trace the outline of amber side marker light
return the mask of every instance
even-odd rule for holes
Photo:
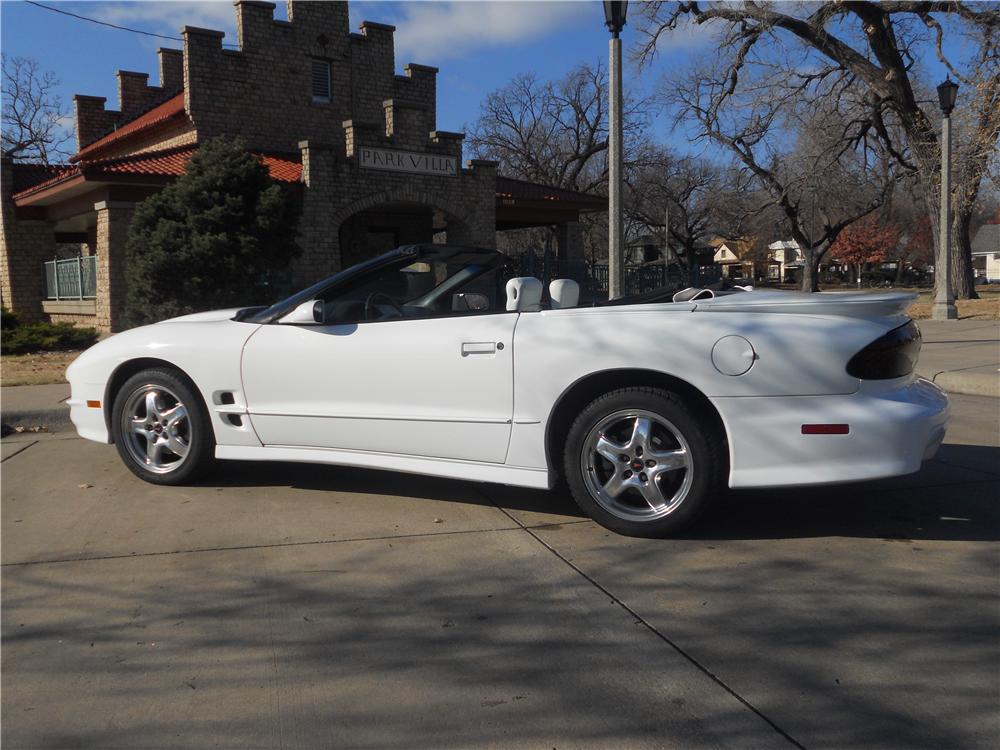
[[[87,406],[90,408],[101,408],[101,402],[98,400],[87,400]]]
[[[803,424],[801,427],[801,433],[805,435],[830,435],[849,434],[850,429],[848,424]]]

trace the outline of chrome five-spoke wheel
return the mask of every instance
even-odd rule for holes
[[[690,448],[680,431],[670,422],[661,416],[645,410],[622,410],[611,414],[593,427],[584,442],[581,463],[587,473],[587,487],[594,499],[608,512],[624,520],[642,522],[667,516],[682,503],[689,492],[693,476],[693,461]]]
[[[188,408],[174,392],[164,386],[156,384],[144,384],[130,393],[121,412],[121,434],[130,457],[148,471],[158,474],[165,474],[179,470],[184,464],[190,452],[192,436],[192,425]]]
[[[577,505],[594,520],[614,532],[641,537],[666,537],[691,524],[723,489],[727,471],[724,431],[717,424],[709,406],[669,390],[644,386],[626,386],[596,397],[580,413],[567,432],[564,450],[564,474]]]
[[[149,483],[175,485],[190,482],[211,467],[214,458],[215,440],[208,413],[201,396],[183,373],[166,367],[146,369],[136,373],[121,385],[114,399],[111,417],[113,438],[122,460],[133,473]]]

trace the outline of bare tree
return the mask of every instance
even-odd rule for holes
[[[898,163],[917,174],[933,227],[938,226],[940,149],[934,100],[917,98],[919,46],[930,45],[941,62],[965,85],[964,105],[971,113],[972,130],[954,161],[965,166],[956,176],[954,189],[956,237],[961,252],[954,254],[956,293],[962,297],[974,296],[968,224],[983,175],[993,157],[1000,132],[1000,33],[1000,7],[996,2],[981,3],[909,1],[875,2],[830,0],[808,4],[741,3],[651,2],[644,7],[648,40],[641,54],[647,58],[654,53],[659,37],[677,28],[685,16],[697,24],[714,23],[725,29],[720,48],[726,71],[723,78],[735,91],[752,63],[769,64],[759,47],[803,51],[789,71],[803,83],[797,95],[807,100],[814,87],[824,84],[842,92],[853,90],[866,94],[867,114],[858,123],[862,136],[879,138]],[[959,32],[976,41],[979,52],[962,71],[945,55],[945,35]],[[895,139],[895,130],[903,134],[902,141]]]
[[[41,72],[38,61],[21,57],[9,58],[3,54],[2,59],[3,91],[2,118],[2,147],[4,156],[19,160],[46,163],[69,155],[62,147],[70,140],[71,134],[62,123],[67,114],[56,91],[59,81],[51,71]]]
[[[692,120],[699,125],[700,137],[726,149],[742,168],[747,188],[759,187],[767,200],[743,206],[748,213],[738,224],[751,220],[751,215],[774,209],[781,218],[785,230],[803,252],[802,288],[806,291],[817,291],[819,263],[842,229],[881,205],[890,193],[897,173],[880,141],[868,141],[857,114],[863,104],[838,88],[838,82],[820,83],[821,94],[805,105],[800,95],[804,87],[814,85],[789,74],[790,66],[786,60],[741,69],[742,76],[734,76],[728,59],[694,69],[686,80],[665,92],[665,101],[676,110],[678,119]]]
[[[607,178],[606,156],[608,133],[607,110],[608,94],[606,72],[600,64],[593,66],[583,64],[558,82],[539,82],[534,74],[521,74],[504,87],[489,94],[481,105],[479,117],[470,134],[469,143],[476,157],[498,160],[503,175],[582,192],[605,192]],[[626,148],[633,154],[636,138],[645,128],[645,102],[628,102],[626,110]]]
[[[543,83],[533,74],[521,74],[503,87],[490,93],[480,105],[480,116],[471,130],[468,142],[475,157],[499,161],[499,174],[560,188],[604,195],[607,187],[608,95],[606,70],[600,64],[593,66],[584,64],[577,67],[561,80]],[[628,99],[626,103],[625,148],[626,170],[634,168],[646,124],[647,102]],[[503,244],[508,252],[551,247],[555,238],[551,227],[504,232]],[[584,228],[585,255],[596,258],[607,241],[607,217],[599,214],[584,214],[581,218]]]
[[[646,230],[661,234],[660,227],[665,225],[670,246],[675,249],[677,262],[685,272],[690,273],[698,260],[698,255],[707,249],[707,237],[717,220],[717,199],[723,184],[724,176],[720,167],[702,158],[690,156],[682,157],[662,146],[647,145],[641,157],[627,175],[625,208],[627,219]]]

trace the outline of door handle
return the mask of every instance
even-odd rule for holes
[[[497,346],[495,342],[463,342],[461,348],[461,354],[463,357],[475,354],[495,354]]]

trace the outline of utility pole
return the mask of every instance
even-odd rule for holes
[[[932,320],[954,320],[958,317],[951,286],[951,273],[950,250],[951,246],[950,175],[950,156],[951,146],[950,117],[957,96],[958,84],[951,82],[949,78],[937,87],[941,109],[943,113],[941,147],[941,187],[939,240],[935,263],[935,300],[932,310]]]
[[[623,287],[624,245],[622,194],[623,170],[622,81],[622,58],[620,33],[626,22],[627,0],[605,0],[604,5],[607,26],[613,35],[609,42],[609,92],[610,96],[609,117],[608,164],[609,178],[609,246],[608,267],[609,275],[608,288],[609,300],[621,296]]]
[[[670,263],[670,251],[669,217],[670,213],[669,208],[669,201],[665,202],[664,217],[664,249],[663,253],[664,273],[664,284],[666,284],[668,279],[668,271]]]

